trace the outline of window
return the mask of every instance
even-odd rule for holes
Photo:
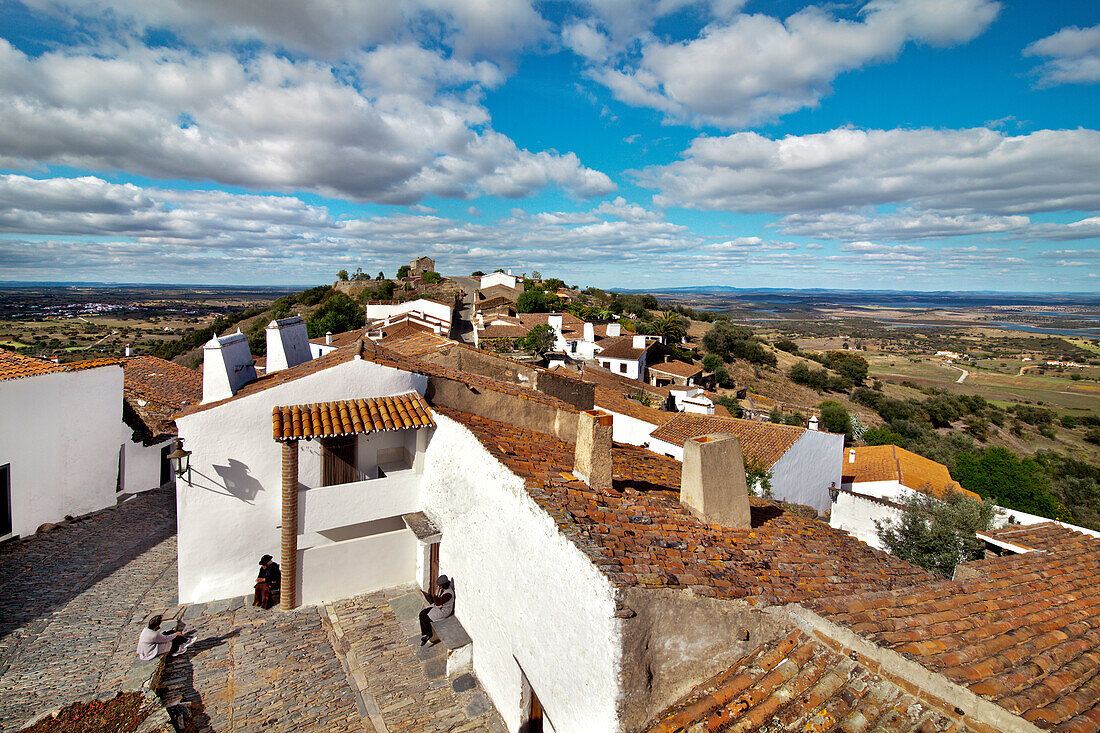
[[[619,370],[622,374],[627,372],[627,363],[623,362],[619,364]]]
[[[324,439],[321,441],[322,457],[321,463],[322,467],[321,486],[329,486],[354,482],[359,480],[356,458],[356,435]]]
[[[12,530],[12,517],[10,475],[10,464],[6,464],[0,467],[0,537],[9,534]]]
[[[171,445],[167,445],[162,447],[160,454],[160,485],[163,486],[169,483],[172,477],[172,472],[170,463],[168,456],[171,451]]]

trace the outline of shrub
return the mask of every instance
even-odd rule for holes
[[[985,544],[975,536],[976,532],[988,531],[991,527],[995,511],[992,504],[975,500],[953,492],[942,502],[924,494],[918,494],[906,500],[900,520],[876,521],[879,540],[895,556],[944,576],[951,576],[958,563],[981,558]]]
[[[778,349],[789,353],[796,354],[799,350],[798,344],[788,339],[784,339],[775,343],[774,346]]]
[[[823,429],[829,432],[844,434],[850,438],[852,426],[850,416],[848,412],[841,404],[831,401],[826,401],[821,404],[821,421]]]

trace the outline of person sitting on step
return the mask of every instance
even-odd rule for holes
[[[139,659],[145,661],[152,660],[161,655],[169,653],[175,653],[185,651],[195,640],[186,636],[174,629],[162,633],[160,629],[162,622],[162,616],[158,614],[151,617],[148,622],[146,628],[142,629],[139,635],[136,652]]]
[[[281,584],[281,572],[278,564],[274,562],[271,555],[265,555],[259,560],[260,570],[255,585],[254,606],[259,606],[264,609],[270,609],[274,603],[273,599],[279,591]]]
[[[437,580],[438,592],[434,596],[426,592],[421,591],[425,598],[431,605],[423,609],[419,615],[420,626],[422,635],[421,646],[427,643],[433,635],[432,622],[442,620],[454,614],[455,594],[452,581],[445,575],[441,575]]]

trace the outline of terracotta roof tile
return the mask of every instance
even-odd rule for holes
[[[1054,550],[1065,549],[1070,545],[1074,545],[1089,541],[1089,536],[1052,521],[1030,525],[1022,525],[1012,524],[984,533],[997,539],[1023,547],[1039,550]]]
[[[379,343],[396,352],[408,356],[419,357],[458,346],[464,346],[463,344],[436,334],[432,332],[417,332],[413,333],[403,333],[387,334]]]
[[[359,329],[333,334],[331,344],[326,344],[335,348],[341,348],[355,343],[366,338],[366,333],[368,329],[364,327]],[[311,340],[311,343],[319,345],[325,345],[325,337],[320,337]]]
[[[402,395],[364,399],[274,407],[272,412],[273,438],[279,440],[331,437],[335,436],[435,426],[427,405],[419,393],[410,392]]]
[[[927,733],[963,730],[955,721],[855,661],[834,651],[796,629],[785,637],[761,645],[730,668],[697,687],[682,700],[657,718],[648,733],[675,733],[681,731],[754,731],[758,730],[791,731],[856,731],[873,730],[880,733],[920,731]]]
[[[906,590],[822,599],[806,605],[882,646],[896,650],[928,668],[1044,728],[1060,730],[1094,730],[1100,716],[1100,583],[1100,540],[1076,533],[1076,537],[1054,549],[994,558],[966,565],[979,572],[969,580],[946,580]]]
[[[679,361],[670,361],[647,366],[650,372],[655,371],[661,373],[684,378],[688,378],[702,374],[703,370],[701,366],[698,366]]]
[[[771,502],[752,498],[752,529],[738,530],[704,524],[679,503],[680,463],[638,447],[615,444],[613,455],[614,477],[611,491],[595,491],[572,476],[575,446],[536,432],[438,407],[435,411],[465,424],[493,456],[525,481],[531,497],[556,520],[560,531],[578,546],[608,578],[618,585],[691,588],[700,595],[744,599],[763,604],[792,602],[824,595],[903,587],[933,579],[929,573],[859,542],[844,532],[785,510]]]
[[[202,402],[202,376],[200,372],[153,356],[141,355],[123,358],[124,379],[123,390],[124,400],[145,426],[151,438],[177,434],[172,416],[185,406]]]
[[[975,499],[981,498],[976,494],[962,488],[960,484],[952,479],[946,466],[894,445],[849,448],[846,452],[842,469],[843,483],[852,483],[897,480],[905,487],[942,499],[953,491]],[[855,451],[855,463],[850,462],[851,451]]]
[[[58,364],[48,360],[26,356],[4,349],[0,349],[0,381],[36,376],[49,373],[77,371],[99,367],[120,365],[120,360],[116,358],[102,358],[83,361]]]
[[[633,344],[633,335],[627,335],[604,340],[600,344],[604,349],[597,354],[595,358],[611,358],[629,360],[637,360],[641,358],[643,353],[654,347],[658,342],[649,340],[644,348],[636,348]]]
[[[651,433],[651,437],[681,446],[690,438],[716,432],[726,432],[738,437],[746,460],[758,462],[764,468],[771,468],[807,430],[803,428],[735,418],[689,413],[678,413],[669,421]]]

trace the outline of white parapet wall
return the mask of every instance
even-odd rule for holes
[[[539,699],[555,732],[618,730],[616,706],[620,693],[621,630],[615,614],[614,588],[579,549],[560,533],[554,521],[528,494],[522,481],[491,456],[466,428],[445,417],[437,416],[438,427],[427,450],[422,488],[423,509],[441,530],[440,569],[456,581],[456,614],[473,640],[473,664],[478,678],[511,731],[518,731],[524,720],[524,685],[526,680]]]
[[[177,479],[178,564],[179,602],[194,603],[240,595],[249,592],[256,576],[258,558],[265,553],[279,558],[281,511],[281,445],[272,437],[271,418],[272,407],[397,394],[413,390],[423,393],[427,383],[426,377],[356,359],[177,419],[178,432],[191,456],[191,481]],[[320,448],[317,441],[299,443],[299,487],[304,490],[320,485]],[[360,506],[348,506],[349,525],[360,521],[372,502],[370,492],[360,493]],[[372,452],[362,451],[360,461],[378,460]],[[371,589],[348,586],[345,596]],[[318,552],[306,560],[310,565],[324,553]],[[321,590],[316,596],[328,598]],[[410,568],[408,582],[414,576]]]
[[[26,536],[34,533],[41,524],[63,521],[66,516],[78,516],[115,504],[121,442],[123,368],[119,364],[94,368],[0,381],[0,466],[9,465],[13,535]]]
[[[150,446],[146,446],[140,442],[133,441],[133,430],[123,423],[120,442],[123,447],[122,465],[123,469],[122,491],[132,494],[158,488],[161,484],[162,453],[166,447],[172,451],[173,439],[165,440]],[[168,477],[170,483],[172,477],[170,473]]]
[[[888,501],[846,491],[839,491],[837,497],[837,501],[833,502],[830,517],[830,526],[845,531],[874,548],[882,550],[886,549],[879,540],[876,522],[897,521],[901,515],[901,510]]]

